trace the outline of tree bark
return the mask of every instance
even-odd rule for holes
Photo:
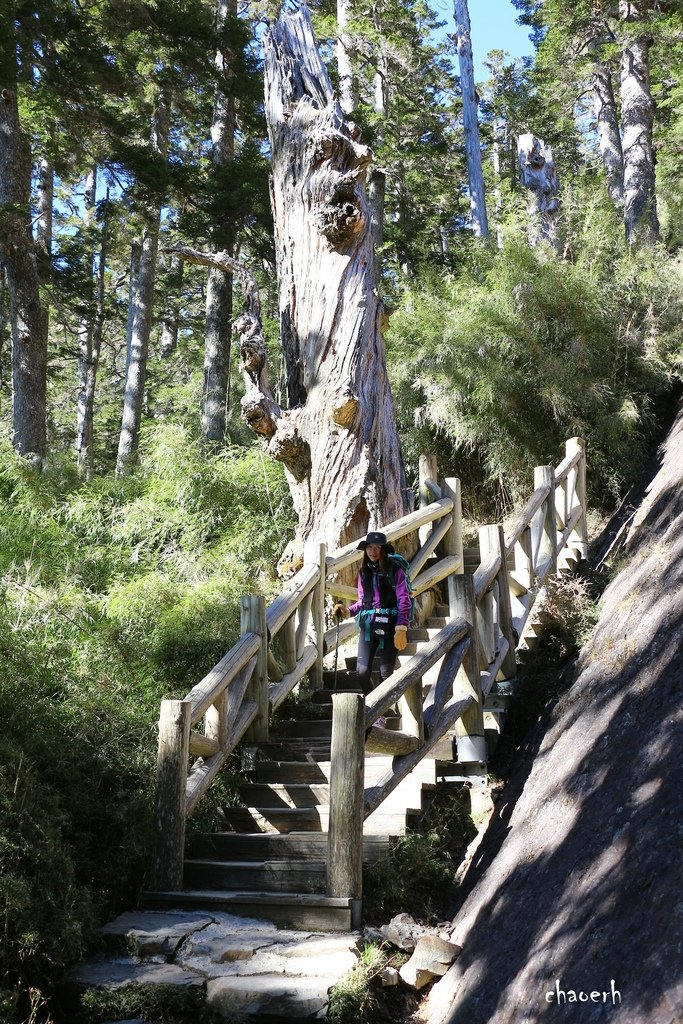
[[[202,433],[208,441],[220,442],[224,439],[226,427],[226,404],[230,367],[230,347],[233,310],[233,280],[219,269],[210,268],[208,277],[206,303],[204,375],[201,420]],[[215,59],[218,82],[215,93],[213,118],[211,130],[213,164],[215,169],[226,168],[235,158],[235,137],[237,124],[235,101],[232,86],[233,71],[229,54],[218,49]],[[215,225],[213,234],[222,244],[227,254],[232,257],[235,226],[233,217],[225,217],[221,225]],[[224,25],[227,18],[236,16],[237,7],[236,0],[218,0],[216,11],[216,24],[219,31]]]
[[[386,172],[380,167],[374,166],[369,173],[368,200],[370,211],[372,237],[376,258],[384,239],[386,192]],[[387,116],[388,98],[388,66],[384,54],[379,51],[373,85],[373,105],[375,113],[378,117],[377,146],[381,147],[384,142],[384,122]],[[382,34],[376,9],[373,11],[375,27],[381,39]],[[379,275],[380,265],[377,260],[377,271]]]
[[[48,159],[42,156],[38,161],[37,190],[36,242],[37,248],[39,277],[42,283],[49,283],[51,276],[51,259],[53,228],[54,170]]]
[[[368,528],[393,520],[407,512],[406,486],[385,359],[381,326],[383,311],[377,292],[365,182],[370,153],[360,142],[356,129],[345,121],[316,47],[308,10],[304,7],[294,13],[282,13],[264,37],[266,109],[272,160],[272,196],[278,266],[280,323],[289,405],[266,435],[269,452],[285,465],[299,521],[296,540],[299,546],[309,536],[334,548],[364,535]],[[244,396],[244,410],[250,425],[262,403],[256,387]]]
[[[81,354],[83,358],[83,366],[79,365],[79,381],[80,387],[78,405],[77,440],[76,439],[79,476],[89,481],[93,478],[94,470],[94,405],[97,373],[100,360],[105,314],[105,288],[109,214],[109,193],[107,189],[101,232],[100,250],[97,269],[96,290],[89,332],[83,339],[90,344]]]
[[[173,256],[171,260],[166,283],[167,289],[165,309],[162,318],[162,324],[160,344],[160,358],[168,358],[177,347],[180,318],[180,310],[182,306],[183,263],[179,257]]]
[[[557,229],[559,180],[555,170],[551,147],[529,132],[518,137],[518,154],[520,175],[523,186],[527,189],[528,235],[530,246],[545,242],[557,250],[559,242]]]
[[[654,153],[652,139],[654,108],[650,87],[649,66],[649,50],[652,40],[644,31],[638,34],[629,31],[629,26],[640,21],[643,16],[643,1],[620,0],[619,9],[620,17],[626,28],[622,45],[621,72],[621,109],[624,174],[624,217],[626,238],[629,245],[654,243],[659,237],[659,226],[656,203]]]
[[[0,221],[0,254],[5,265],[9,298],[12,344],[13,396],[13,444],[21,454],[40,462],[46,454],[46,405],[47,319],[40,300],[36,249],[31,230],[30,197],[31,158],[29,145],[22,131],[19,119],[16,86],[0,80],[0,207],[4,208]],[[0,47],[0,58],[13,44],[10,37],[9,47],[5,40]]]
[[[337,0],[337,21],[339,34],[336,46],[336,55],[337,59],[339,103],[343,114],[348,117],[358,105],[358,96],[354,87],[353,66],[353,43],[348,28],[352,10],[352,0]]]
[[[471,28],[467,0],[455,0],[454,7],[463,109],[463,118],[470,192],[470,202],[473,234],[477,237],[488,238],[489,233],[487,219],[477,108],[471,41]]]
[[[622,147],[611,73],[609,65],[599,60],[595,66],[593,73],[593,98],[597,127],[599,147],[609,196],[614,205],[621,212],[624,206],[624,171]]]
[[[133,303],[127,359],[123,414],[118,448],[116,472],[119,477],[128,473],[136,463],[145,386],[149,341],[151,330],[157,255],[161,210],[159,204],[148,205],[145,215],[146,224],[141,242],[139,270],[132,291]],[[161,84],[159,92],[152,131],[152,147],[160,156],[166,156],[170,124],[170,98],[167,86]]]
[[[88,454],[92,437],[92,422],[88,423],[86,395],[88,373],[92,357],[94,322],[95,318],[93,278],[94,268],[93,228],[95,219],[96,203],[97,169],[93,166],[86,179],[84,194],[84,215],[83,219],[85,252],[84,262],[88,280],[88,291],[82,298],[83,308],[78,330],[78,364],[77,368],[79,389],[77,404],[76,446],[79,475],[90,478],[88,474]]]

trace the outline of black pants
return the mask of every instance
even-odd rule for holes
[[[371,674],[373,661],[380,645],[380,637],[367,639],[362,625],[358,643],[356,675],[358,683],[366,695],[372,690]],[[384,647],[379,650],[379,669],[381,682],[391,675],[394,669],[397,653],[393,640],[393,629],[390,635],[384,638]]]

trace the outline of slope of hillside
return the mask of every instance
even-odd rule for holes
[[[683,1020],[683,739],[681,694],[683,679],[683,409],[658,453],[657,467],[627,531],[621,568],[604,594],[599,624],[581,655],[576,682],[557,704],[532,766],[523,767],[504,793],[473,868],[476,878],[455,920],[454,940],[463,946],[461,957],[432,991],[425,1011],[430,1024],[515,1024],[522,1021],[609,1022],[616,1024],[672,1024]]]

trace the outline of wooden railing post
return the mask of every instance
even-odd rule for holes
[[[501,565],[498,575],[499,588],[498,599],[498,616],[500,633],[508,641],[508,651],[501,665],[502,678],[509,679],[516,675],[515,639],[513,630],[509,576],[505,553],[504,531],[502,525],[487,525],[479,528],[479,539],[482,564],[495,557],[500,557]]]
[[[434,496],[427,485],[427,481],[432,480],[435,484],[438,480],[437,456],[432,453],[419,455],[418,473],[419,471],[419,507],[423,508],[431,504],[434,500]],[[425,542],[429,532],[429,526],[425,526],[419,529],[418,533],[421,544]]]
[[[152,889],[156,891],[178,891],[182,888],[186,811],[186,797],[191,716],[191,702],[187,700],[162,700],[159,727],[156,791],[156,823],[155,852],[152,874]]]
[[[464,618],[471,626],[471,641],[464,658],[454,686],[465,693],[474,696],[475,702],[456,723],[456,733],[458,761],[466,763],[487,761],[487,747],[484,732],[483,705],[480,670],[480,656],[476,618],[476,606],[473,576],[461,574],[452,576],[455,599],[455,616]]]
[[[532,530],[535,544],[535,561],[534,566],[536,570],[543,569],[540,575],[553,574],[557,572],[557,537],[555,503],[555,481],[554,466],[540,466],[534,468],[534,489],[546,484],[550,487],[549,493],[534,522]]]
[[[329,895],[348,897],[360,900],[362,893],[362,854],[363,832],[365,706],[362,694],[336,693],[332,697],[333,707],[331,747],[330,799],[327,878]]]
[[[452,524],[445,536],[443,542],[443,548],[444,558],[453,555],[460,559],[459,573],[464,574],[464,558],[462,532],[462,517],[461,486],[459,478],[446,478],[442,484],[442,496],[453,500]],[[456,614],[456,591],[453,583],[454,573],[448,576],[448,592],[449,614],[452,619]]]
[[[258,709],[257,716],[245,735],[248,742],[254,743],[267,742],[269,734],[268,667],[268,643],[265,599],[261,596],[250,595],[240,598],[241,622],[241,635],[249,632],[257,634],[261,639],[257,660],[246,693],[246,699],[256,702]]]
[[[311,611],[315,641],[317,650],[316,661],[311,671],[313,686],[320,689],[323,685],[323,664],[324,652],[326,571],[326,565],[327,545],[316,542],[311,542],[305,545],[304,552],[304,562],[313,561],[319,566],[320,575],[314,590]]]
[[[579,549],[581,557],[585,559],[588,553],[587,503],[586,482],[586,448],[584,439],[577,436],[566,441],[566,455],[573,455],[578,449],[582,453],[579,463],[569,473],[567,484],[567,490],[568,512],[578,504],[582,507],[583,514],[571,536],[570,543]]]

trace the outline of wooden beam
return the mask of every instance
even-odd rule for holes
[[[424,704],[424,723],[427,734],[431,734],[444,708],[453,695],[455,681],[463,660],[471,641],[469,635],[456,643],[449,653],[444,657],[435,685],[431,687]]]
[[[186,700],[162,700],[161,705],[156,779],[155,848],[151,884],[154,891],[179,891],[182,887],[186,810],[186,794],[191,714],[191,702]]]
[[[280,681],[270,686],[270,704],[273,711],[277,709],[282,702],[294,688],[306,675],[315,664],[317,657],[317,645],[311,644],[305,648],[301,658],[296,664],[293,671],[284,675]]]
[[[411,685],[421,678],[429,668],[443,657],[450,648],[467,634],[470,628],[465,619],[459,618],[450,622],[442,628],[434,639],[421,646],[409,662],[372,690],[366,699],[365,725],[367,729],[396,702]]]
[[[250,733],[250,740],[257,743],[267,742],[269,733],[268,674],[267,668],[268,658],[268,636],[266,624],[266,612],[265,601],[262,596],[250,595],[240,599],[242,633],[256,633],[260,639],[256,663],[247,690],[247,698],[257,704],[258,712]]]
[[[318,581],[320,569],[314,564],[305,566],[286,584],[286,590],[275,599],[268,607],[266,614],[266,620],[269,633],[272,637],[278,633],[284,623],[296,610],[303,598],[311,591]]]
[[[406,754],[419,748],[421,744],[418,737],[405,732],[372,725],[367,733],[365,743],[365,751],[369,754],[383,754],[395,756]]]
[[[410,563],[410,569],[411,579],[414,579],[422,568],[429,557],[435,550],[438,545],[452,525],[453,519],[451,514],[443,518],[437,527],[433,527],[420,549],[413,558]]]
[[[451,498],[443,498],[429,506],[417,510],[398,520],[393,523],[381,527],[390,543],[413,532],[421,526],[437,520],[452,511],[453,505]],[[361,560],[363,555],[362,551],[357,550],[357,542],[355,541],[333,552],[326,557],[326,571],[328,575],[339,571]]]
[[[362,894],[363,800],[364,776],[364,729],[363,698],[361,694],[337,693],[332,695],[333,709],[331,746],[330,807],[329,815],[327,885],[328,895],[360,898]]]
[[[206,676],[190,690],[185,699],[191,703],[192,709],[192,721],[195,725],[204,715],[208,707],[214,703],[221,691],[227,687],[260,648],[260,637],[256,634],[246,634],[241,637],[234,646]]]
[[[449,556],[444,558],[428,569],[423,571],[413,582],[413,593],[416,596],[431,588],[437,583],[449,576],[457,572],[461,565],[461,559],[457,556]]]
[[[498,606],[498,617],[500,632],[507,643],[507,650],[502,667],[504,678],[513,678],[516,674],[515,640],[512,619],[509,572],[506,561],[503,555],[505,548],[505,541],[503,529],[500,524],[482,526],[479,531],[480,546],[483,559],[493,558],[500,559],[500,565],[497,576],[499,585]],[[499,643],[496,648],[500,649]]]
[[[551,490],[549,484],[544,483],[544,485],[537,488],[531,496],[517,517],[510,531],[506,534],[505,543],[505,548],[506,556],[512,552],[515,544],[521,535],[530,523],[533,517],[543,504]]]

